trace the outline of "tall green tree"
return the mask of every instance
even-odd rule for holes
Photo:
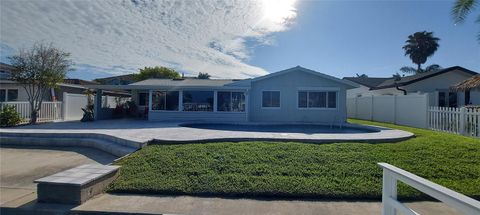
[[[200,72],[197,77],[199,79],[210,79],[211,76],[207,73],[204,73]]]
[[[50,89],[57,87],[57,84],[62,82],[73,63],[69,60],[70,54],[52,46],[52,44],[36,43],[29,49],[20,49],[17,55],[14,55],[9,58],[14,70],[11,74],[10,79],[20,84],[25,89],[31,109],[30,123],[35,124],[37,120],[42,104],[44,98]]]
[[[459,24],[464,23],[469,14],[474,10],[479,3],[480,1],[478,0],[456,0],[453,7],[451,11],[452,16],[454,20],[455,24]],[[479,14],[476,20],[477,23],[480,24],[480,14]],[[480,31],[477,35],[477,39],[480,43]]]
[[[135,75],[135,80],[140,81],[152,78],[163,79],[168,79],[181,78],[180,74],[176,71],[172,69],[164,67],[154,66],[156,67],[146,67],[142,69],[140,69],[139,73]]]
[[[422,31],[424,32],[417,32],[413,34],[408,36],[408,38],[405,43],[407,43],[403,47],[406,56],[408,55],[412,62],[417,65],[417,71],[420,72],[422,71],[421,65],[425,63],[429,57],[433,56],[439,47],[438,41],[441,39],[433,36],[433,32]]]

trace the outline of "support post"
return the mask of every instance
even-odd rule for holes
[[[97,89],[96,91],[94,105],[94,118],[95,120],[99,120],[100,118],[100,114],[102,106],[102,97],[103,91],[101,89]]]
[[[391,199],[397,199],[397,182],[395,178],[391,175],[392,173],[385,169],[383,169],[383,178],[382,199],[382,215],[396,215],[396,210],[390,203]]]

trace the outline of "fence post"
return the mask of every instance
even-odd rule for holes
[[[460,125],[459,132],[461,135],[465,135],[465,122],[466,116],[465,107],[461,107],[460,110]]]
[[[63,92],[62,110],[62,119],[65,121],[67,118],[68,114],[68,110],[67,106],[68,102],[68,94],[67,92]]]
[[[395,199],[397,199],[397,182],[395,178],[391,175],[392,173],[388,170],[384,168],[383,171],[383,177],[382,198],[382,215],[396,215],[396,209],[390,205],[390,198]]]

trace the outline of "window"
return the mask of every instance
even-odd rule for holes
[[[230,92],[221,91],[217,92],[217,111],[234,112],[245,112],[245,94],[242,92]]]
[[[438,106],[442,107],[446,107],[446,103],[445,92],[439,92],[438,97]]]
[[[280,106],[280,91],[263,91],[262,94],[262,107],[271,108],[279,108]]]
[[[183,110],[186,111],[213,111],[213,107],[214,93],[213,91],[184,91],[183,94]]]
[[[328,92],[328,108],[336,108],[337,94],[336,92],[330,91],[332,92]]]
[[[465,98],[464,105],[470,105],[470,91],[465,91]]]
[[[7,101],[17,101],[18,99],[18,90],[16,89],[8,89],[7,94]]]
[[[336,108],[337,98],[337,92],[333,91],[299,91],[298,94],[298,108]]]
[[[174,111],[178,111],[179,96],[179,92],[177,91],[152,91],[152,110],[161,110]]]
[[[448,97],[449,101],[449,107],[457,107],[457,93],[455,92],[449,92],[449,99]]]
[[[0,89],[0,102],[5,102],[6,100],[6,90],[4,89]]]
[[[138,93],[138,105],[141,106],[147,106],[148,104],[148,93]]]

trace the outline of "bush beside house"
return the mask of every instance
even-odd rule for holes
[[[19,113],[17,112],[15,107],[10,105],[7,105],[1,110],[0,115],[0,126],[3,127],[12,127],[17,125],[21,123],[22,119]]]

